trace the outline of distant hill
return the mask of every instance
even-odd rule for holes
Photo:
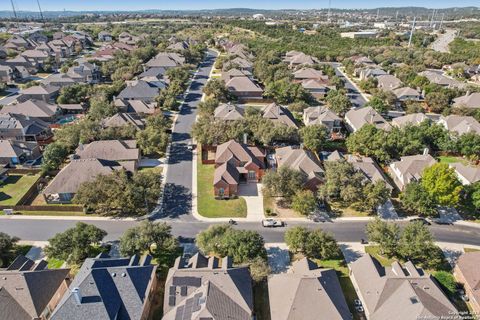
[[[312,10],[297,10],[293,9],[273,10],[268,10],[244,8],[231,8],[229,9],[193,10],[158,10],[154,9],[150,10],[126,11],[45,11],[43,13],[44,17],[49,18],[69,17],[85,15],[108,15],[121,14],[136,15],[181,16],[250,16],[257,13],[263,14],[267,16],[296,15],[300,14],[305,15],[312,13],[325,12],[327,8],[320,8]],[[331,12],[338,13],[359,12],[375,14],[379,11],[382,16],[388,15],[393,17],[398,11],[399,16],[423,16],[431,15],[432,9],[423,7],[384,7],[372,9],[342,9],[334,8]],[[450,7],[452,8],[437,9],[437,13],[441,14],[445,13],[446,16],[463,16],[480,15],[480,7]],[[17,15],[22,18],[39,18],[39,11],[18,11]],[[0,11],[0,18],[8,19],[13,17],[12,11],[5,11]]]

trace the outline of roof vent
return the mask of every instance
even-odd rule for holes
[[[112,277],[116,277],[116,273],[114,272],[110,275],[112,275]]]
[[[122,277],[126,277],[126,273],[124,271],[121,275]]]

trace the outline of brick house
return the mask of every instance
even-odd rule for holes
[[[461,255],[458,260],[454,270],[454,275],[456,279],[459,283],[463,284],[465,292],[469,299],[471,306],[475,314],[480,314],[480,291],[478,290],[480,283],[479,277],[480,273],[478,267],[480,264],[480,252],[469,252]]]
[[[233,140],[227,142],[218,146],[216,150],[215,158],[214,187],[214,191],[215,197],[222,198],[228,198],[237,196],[238,189],[238,185],[244,183],[255,183],[261,180],[265,170],[265,152],[257,147],[239,143]]]

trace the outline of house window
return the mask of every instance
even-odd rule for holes
[[[256,172],[254,171],[248,171],[248,179],[251,180],[255,180],[256,178]]]
[[[223,197],[225,193],[225,192],[224,188],[219,188],[218,192],[220,197]]]

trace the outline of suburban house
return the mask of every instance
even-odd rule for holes
[[[162,67],[154,67],[143,71],[138,77],[139,80],[143,80],[143,78],[149,78],[147,79],[155,78],[159,80],[163,80],[168,83],[168,79],[166,77],[166,69]]]
[[[146,63],[147,68],[161,68],[168,69],[180,66],[184,64],[185,62],[185,58],[181,55],[177,53],[167,52],[160,52],[153,58]]]
[[[2,62],[3,65],[7,65],[13,67],[22,67],[26,69],[27,70],[29,74],[34,74],[38,71],[36,67],[29,62],[25,57],[18,55],[18,56],[14,58],[8,59]]]
[[[260,181],[264,173],[265,167],[265,159],[266,155],[264,151],[255,146],[251,147],[233,140],[227,142],[218,146],[217,147],[215,155],[214,190],[215,197],[223,198],[236,197],[238,190],[238,184],[242,183],[255,182]]]
[[[480,261],[480,252],[466,252],[461,255],[458,259],[455,266],[454,271],[454,275],[457,281],[463,285],[466,295],[469,299],[469,303],[472,308],[474,313],[480,314],[480,289],[479,291],[480,283],[479,271]]]
[[[438,284],[431,276],[415,266],[411,261],[407,261],[403,266],[395,260],[390,267],[383,267],[371,255],[367,254],[350,264],[350,277],[357,293],[363,305],[367,319],[372,320],[417,320],[422,318],[429,319],[446,319],[458,312],[454,306],[444,294]]]
[[[268,278],[268,285],[271,319],[280,320],[316,320],[320,319],[331,320],[344,320],[353,319],[348,307],[336,272],[332,269],[321,269],[312,261],[306,258],[304,258],[293,263],[290,273],[284,273],[276,274]]]
[[[370,67],[365,67],[361,68],[358,68],[355,72],[355,73],[360,80],[366,80],[370,78],[375,78],[382,75],[387,75],[387,72],[382,69],[378,68]]]
[[[309,107],[304,109],[303,116],[303,120],[306,126],[315,125],[321,125],[325,126],[332,135],[340,134],[342,129],[342,119],[327,107],[323,105],[320,105],[316,107]]]
[[[403,191],[406,185],[412,181],[419,181],[421,177],[423,172],[426,168],[431,166],[437,162],[429,153],[425,153],[421,155],[417,155],[401,157],[402,160],[391,163],[389,167],[389,171],[393,178],[394,182],[400,191]]]
[[[167,50],[176,51],[180,51],[180,52],[189,48],[189,44],[185,41],[181,41],[174,43],[170,44],[167,48]]]
[[[151,264],[151,256],[140,257],[135,255],[130,258],[112,258],[103,252],[95,258],[86,259],[70,286],[70,290],[65,294],[53,312],[50,319],[55,320],[75,319],[118,320],[148,320],[154,293],[157,285],[156,271],[157,267]]]
[[[374,125],[377,129],[390,130],[391,126],[376,110],[371,107],[363,107],[365,108],[353,109],[348,111],[345,115],[345,121],[350,132],[355,132],[361,129],[364,125],[369,124]]]
[[[4,65],[0,65],[0,82],[9,84],[14,82],[18,79],[21,78],[17,71],[15,67],[11,66]]]
[[[79,83],[95,83],[99,82],[100,78],[100,69],[96,64],[92,64],[86,61],[82,61],[77,65],[69,68],[66,74],[76,82]]]
[[[319,63],[319,60],[312,56],[304,54],[306,53],[295,51],[289,51],[291,52],[287,52],[285,56],[283,61],[287,63],[288,64],[290,68],[295,68],[299,66],[309,66],[314,65]]]
[[[124,43],[130,45],[134,45],[139,41],[143,39],[143,37],[133,35],[127,32],[123,32],[119,34],[118,39],[119,42]]]
[[[206,257],[198,252],[188,260],[181,257],[177,258],[174,265],[169,271],[166,279],[163,309],[164,313],[163,320],[226,319],[251,320],[253,316],[253,300],[252,281],[248,267],[233,267],[232,259],[228,256],[220,260],[218,257]]]
[[[113,36],[109,32],[105,31],[102,31],[98,33],[98,41],[103,42],[111,42],[113,40]]]
[[[414,89],[409,87],[403,87],[392,90],[392,93],[396,96],[397,102],[400,105],[408,101],[420,101],[423,99],[421,93]]]
[[[319,80],[312,79],[308,79],[310,80],[303,80],[301,83],[302,87],[311,94],[314,98],[319,99],[325,97],[329,90],[330,90],[335,87],[330,86],[324,82],[323,82]]]
[[[427,121],[430,119],[423,113],[412,113],[414,114],[410,114],[403,116],[395,118],[392,120],[391,124],[396,127],[401,128],[405,127],[409,125],[419,125],[425,121]]]
[[[275,155],[278,168],[287,167],[293,170],[300,171],[304,177],[305,187],[315,192],[320,184],[323,183],[324,172],[317,158],[310,151],[289,146],[288,147],[278,148]]]
[[[242,77],[235,77],[226,82],[226,86],[229,91],[235,96],[240,99],[262,99],[263,93],[263,89],[256,83],[248,77],[244,76]]]
[[[140,158],[140,151],[137,147],[137,144],[135,140],[101,140],[99,141],[94,141],[86,145],[80,144],[76,150],[76,152],[73,157],[75,159],[101,159],[101,160],[118,162],[122,166],[127,169],[127,171],[133,172],[137,169]]]
[[[250,76],[253,69],[253,63],[248,59],[240,57],[237,57],[224,63],[223,66],[222,71],[225,71],[229,69],[237,69],[243,72],[250,73]]]
[[[27,50],[21,53],[20,55],[30,62],[30,64],[38,69],[43,69],[44,65],[46,61],[49,57],[49,55],[47,52],[40,50],[32,49],[34,50]]]
[[[441,116],[438,123],[442,125],[450,132],[460,135],[471,132],[475,133],[480,134],[480,123],[474,118],[470,116],[449,115],[445,117]]]
[[[398,88],[402,86],[402,84],[401,80],[396,77],[392,75],[387,74],[383,74],[376,77],[376,78],[378,82],[377,87],[385,91],[391,91]]]
[[[232,79],[232,78],[239,77],[251,77],[252,75],[252,73],[248,71],[241,70],[234,68],[227,71],[223,72],[222,71],[221,79],[226,83]]]
[[[145,127],[145,120],[139,115],[135,113],[118,113],[103,120],[102,125],[103,128],[121,128],[125,126],[131,126],[137,130],[143,130]]]
[[[52,311],[56,307],[64,293],[68,290],[68,286],[70,282],[70,269],[47,269],[48,262],[42,260],[36,262],[23,256],[19,256],[5,269],[0,269],[0,320],[44,320],[49,319]]]
[[[145,102],[150,103],[154,102],[156,97],[159,95],[159,88],[151,85],[147,82],[142,80],[137,80],[135,81],[128,82],[126,87],[121,91],[117,97],[118,99],[129,100],[140,100]]]
[[[116,99],[114,102],[115,106],[121,109],[125,112],[130,113],[135,113],[142,116],[151,115],[155,113],[156,111],[156,104],[154,103],[148,103],[141,100],[128,100],[124,101],[120,99]]]
[[[109,175],[115,170],[125,169],[118,164],[112,166],[112,162],[102,161],[98,159],[82,159],[80,160],[73,160],[61,170],[42,192],[47,203],[71,203],[78,189],[82,183],[92,181],[99,175]]]
[[[297,82],[302,82],[306,80],[316,80],[324,83],[328,83],[329,77],[322,72],[322,71],[314,69],[315,68],[302,68],[293,72],[294,81]]]
[[[454,88],[463,89],[465,86],[465,84],[459,81],[452,78],[446,77],[448,76],[443,75],[443,71],[439,70],[427,70],[420,72],[418,75],[426,77],[430,82],[439,85],[443,87]]]
[[[214,118],[220,120],[229,121],[233,121],[240,120],[244,118],[244,109],[230,103],[221,103],[214,111]]]
[[[449,166],[454,169],[458,179],[464,185],[470,185],[479,181],[480,181],[480,167],[478,166],[472,166],[464,164],[460,162],[456,163],[451,163]]]
[[[0,140],[0,164],[7,164],[13,166],[22,164],[26,161],[31,160],[35,160],[41,156],[39,145],[35,142],[29,142],[13,140]]]
[[[69,76],[66,74],[60,73],[56,73],[58,74],[53,74],[46,78],[42,80],[41,79],[41,84],[48,87],[55,87],[62,88],[77,84],[77,82]]]
[[[477,93],[471,93],[454,99],[453,104],[454,107],[463,107],[467,108],[476,109],[480,108],[480,92],[475,92]]]
[[[26,89],[20,89],[20,96],[16,99],[21,102],[28,100],[40,100],[46,102],[54,102],[55,98],[59,95],[60,89],[59,87],[48,85],[40,85],[36,86],[33,86]]]
[[[7,105],[0,109],[0,114],[9,114],[22,115],[26,117],[30,117],[39,119],[50,123],[55,121],[60,112],[58,105],[52,104],[47,103],[41,100],[26,100],[25,102],[14,104]]]
[[[298,128],[298,125],[295,119],[289,110],[285,107],[279,105],[275,103],[271,103],[263,108],[262,111],[263,117],[272,121],[276,124],[285,125],[289,127]]]
[[[24,141],[37,142],[40,144],[44,144],[50,140],[53,135],[47,123],[39,119],[18,114],[4,113],[0,113],[0,139],[6,139]]]

